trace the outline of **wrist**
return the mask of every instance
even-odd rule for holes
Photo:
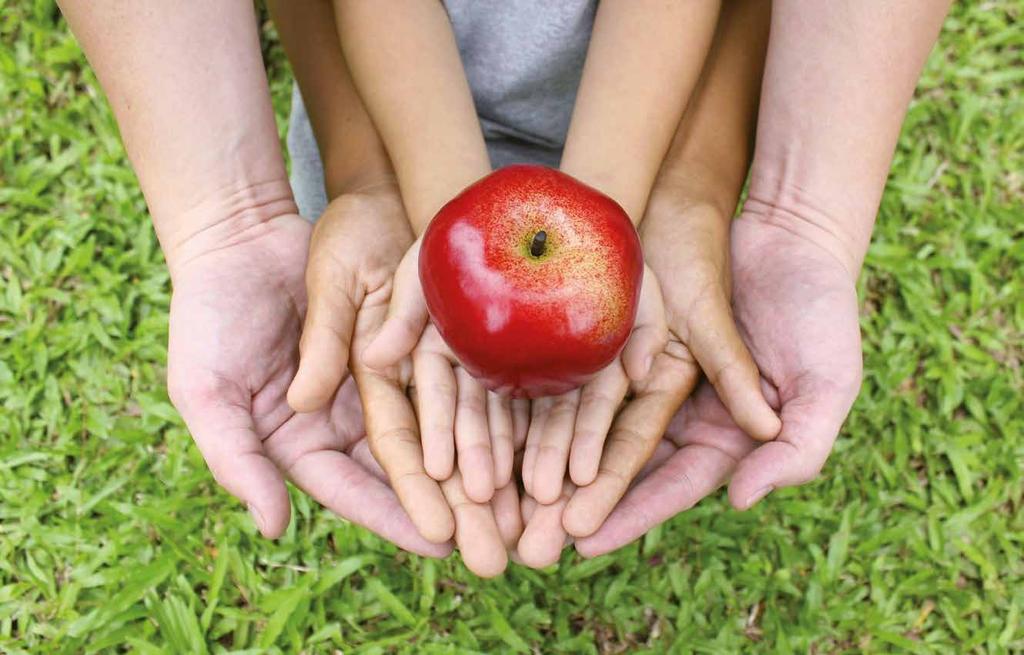
[[[687,205],[701,205],[713,208],[727,223],[735,214],[742,185],[743,178],[732,179],[715,168],[696,161],[688,161],[666,166],[659,174],[651,193],[649,205],[653,207],[664,198],[670,198],[678,204],[682,199]]]
[[[164,218],[154,211],[154,224],[172,279],[190,262],[204,255],[265,237],[274,232],[273,223],[277,217],[298,214],[288,180],[272,180],[267,182],[237,184],[201,201],[177,216]]]
[[[408,170],[404,178],[399,173],[399,184],[407,216],[415,234],[420,236],[442,207],[468,187],[492,172],[484,149],[481,157],[475,157],[472,153],[462,160],[452,160],[431,162],[419,177]]]
[[[323,164],[328,201],[346,194],[363,192],[367,189],[385,186],[393,186],[397,184],[396,176],[386,152],[378,141],[361,148],[346,147],[340,152],[326,152],[323,156]],[[367,152],[365,157],[353,157],[350,152]]]
[[[743,218],[780,229],[828,254],[841,264],[853,281],[857,278],[867,249],[874,217],[860,215],[852,208],[833,207],[808,187],[800,185],[798,181],[792,181],[761,174],[752,178],[748,196],[743,207]]]
[[[632,223],[637,226],[641,220],[649,198],[651,176],[647,175],[645,171],[639,171],[634,167],[623,167],[621,160],[607,161],[591,152],[585,152],[579,148],[574,148],[568,142],[559,167],[560,171],[601,192],[614,200],[626,213]]]
[[[397,191],[398,186],[396,176],[390,168],[384,169],[362,168],[363,169],[348,171],[343,174],[328,174],[327,188],[328,200],[332,201],[340,196],[367,193],[375,193],[383,191]]]

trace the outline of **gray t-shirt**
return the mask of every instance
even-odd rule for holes
[[[567,131],[593,24],[598,0],[445,0],[493,166],[498,167],[513,163],[528,162],[557,166]],[[292,163],[292,185],[302,215],[315,220],[326,205],[322,166],[306,111],[296,86],[288,135],[288,145]]]

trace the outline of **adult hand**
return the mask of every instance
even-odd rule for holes
[[[578,550],[586,556],[600,555],[637,538],[659,523],[695,504],[730,478],[729,499],[736,509],[747,509],[773,489],[805,483],[817,476],[860,388],[862,360],[854,273],[817,240],[809,240],[776,213],[749,209],[732,225],[733,301],[737,323],[761,371],[768,398],[781,411],[782,429],[775,441],[759,445],[738,428],[711,387],[705,385],[684,407],[665,439],[672,455],[627,493],[599,530],[575,543]]]
[[[331,202],[313,230],[308,264],[305,275],[309,306],[300,344],[300,366],[287,396],[291,405],[302,412],[316,412],[331,402],[339,385],[348,374],[350,351],[355,353],[351,363],[364,408],[369,446],[422,536],[434,543],[446,543],[455,531],[451,513],[439,485],[426,475],[414,417],[410,428],[407,424],[412,413],[405,395],[404,378],[399,366],[385,374],[362,374],[358,354],[366,338],[378,328],[390,300],[394,271],[413,239],[396,186],[388,180],[342,195]]]
[[[513,546],[521,530],[516,486],[503,482],[487,501],[477,503],[465,495],[462,479],[449,470],[440,484],[426,475],[418,420],[409,396],[418,397],[423,385],[416,385],[408,357],[381,369],[367,367],[362,356],[368,341],[379,331],[391,301],[395,271],[414,240],[396,186],[384,182],[339,197],[330,204],[314,229],[306,275],[309,306],[301,343],[301,363],[288,394],[289,402],[303,410],[312,411],[333,399],[339,384],[351,371],[363,403],[368,446],[422,535],[433,543],[447,542],[453,535],[468,567],[481,576],[494,576],[506,568],[507,549]],[[511,477],[511,452],[508,466]]]
[[[332,511],[416,553],[442,557],[449,549],[422,539],[390,488],[373,474],[373,463],[366,455],[358,406],[351,384],[335,395],[323,410],[297,415],[286,403],[286,391],[298,365],[298,341],[307,298],[302,282],[311,226],[297,215],[284,215],[251,225],[217,247],[190,249],[187,261],[172,262],[174,289],[171,306],[168,360],[168,390],[217,481],[247,505],[262,534],[272,538],[281,534],[289,521],[290,506],[285,483],[286,477]]]

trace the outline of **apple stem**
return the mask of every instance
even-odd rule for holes
[[[543,255],[545,251],[546,239],[546,232],[542,230],[536,233],[531,244],[530,251],[531,255],[535,257],[539,257]]]

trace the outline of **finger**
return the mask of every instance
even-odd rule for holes
[[[455,471],[452,476],[440,484],[455,517],[455,540],[467,568],[480,577],[488,578],[496,576],[503,572],[507,565],[507,552],[490,506],[486,504],[474,503],[464,492],[463,480],[459,471]]]
[[[653,454],[634,479],[634,484],[645,478],[669,459],[677,449],[672,443],[663,438],[657,445]]]
[[[390,488],[364,468],[342,453],[334,450],[319,450],[300,457],[288,471],[293,482],[317,501],[339,516],[367,528],[404,549],[429,557],[444,557],[452,550],[449,544],[433,543],[422,537]]]
[[[685,329],[686,343],[738,426],[754,439],[769,440],[777,437],[782,423],[761,392],[760,373],[737,328],[725,291],[720,286],[704,295],[687,316]]]
[[[506,549],[510,550],[514,549],[523,531],[523,521],[520,506],[517,484],[512,482],[495,491],[494,495],[491,501],[491,505],[496,524]]]
[[[282,534],[290,519],[290,503],[284,479],[278,468],[265,454],[262,441],[255,432],[253,419],[247,407],[249,401],[241,399],[241,390],[237,391],[238,398],[228,398],[222,388],[203,389],[200,384],[193,383],[188,396],[175,402],[215,480],[222,487],[245,504],[262,535],[268,538],[276,538]]]
[[[521,512],[524,524],[528,523],[531,519],[533,514],[540,505],[531,496],[523,494],[521,498],[520,503]]]
[[[459,470],[461,472],[467,496],[475,502],[482,503],[489,501],[494,491],[494,466],[491,450],[491,442],[488,423],[486,390],[480,383],[461,367],[456,367],[455,372],[457,387],[457,399],[454,428]]]
[[[681,366],[675,359],[663,356],[658,359],[652,372],[657,378],[626,405],[616,419],[606,444],[597,476],[591,484],[577,490],[567,506],[564,518],[564,525],[568,533],[579,538],[595,533],[628,489],[632,481],[649,459],[665,433],[667,426],[689,392],[687,385],[676,384]]]
[[[592,380],[583,387],[572,440],[569,464],[570,477],[576,485],[583,486],[590,484],[596,476],[605,440],[613,420],[629,388],[629,381],[619,360],[615,360]]]
[[[729,498],[734,507],[741,510],[748,509],[776,488],[805,484],[817,477],[827,458],[856,396],[856,388],[851,393],[830,390],[828,382],[807,380],[803,384],[814,391],[784,402],[782,412],[782,430],[776,440],[760,446],[740,461],[729,487]]]
[[[574,488],[572,484],[566,481],[556,502],[544,505],[537,504],[530,508],[530,514],[516,549],[517,556],[520,562],[532,568],[543,568],[551,565],[558,561],[562,551],[568,543],[568,536],[562,526],[563,512]]]
[[[543,429],[540,433],[534,461],[532,495],[540,504],[550,504],[558,500],[561,494],[580,398],[580,390],[576,389],[552,398],[548,407]]]
[[[419,240],[403,258],[394,276],[393,288],[387,318],[377,334],[366,347],[362,354],[362,359],[367,366],[380,370],[388,368],[412,352],[418,341],[428,321],[428,313],[418,274],[418,262]]]
[[[553,400],[550,396],[530,401],[530,419],[528,423],[527,435],[525,441],[525,447],[520,468],[523,485],[527,496],[532,496],[534,474],[536,459],[544,428]]]
[[[369,371],[361,371],[356,377],[364,407],[367,437],[373,456],[387,473],[391,486],[422,536],[430,542],[441,543],[450,539],[455,530],[454,519],[446,501],[436,481],[429,477],[425,472],[416,419],[409,401],[396,382]]]
[[[387,481],[387,474],[375,459],[370,451],[369,445],[366,439],[361,439],[352,449],[350,454],[351,459],[368,471],[376,478],[386,483]]]
[[[511,401],[507,396],[502,396],[493,392],[487,392],[487,413],[494,469],[494,486],[499,489],[509,484],[512,478],[514,451],[514,430]]]
[[[346,375],[348,359],[358,302],[355,298],[356,285],[353,281],[342,284],[322,282],[327,276],[318,272],[314,265],[307,273],[307,289],[309,304],[300,343],[300,361],[297,373],[288,390],[287,399],[290,406],[297,412],[311,412],[327,405]]]
[[[454,437],[457,393],[456,379],[449,359],[440,353],[418,348],[413,357],[413,373],[416,386],[415,399],[421,434],[425,468],[428,474],[436,480],[444,480],[450,477],[453,469],[455,453]]]
[[[531,408],[529,399],[521,398],[523,399],[513,399],[511,407],[512,411],[514,451],[518,452],[522,448],[525,443],[530,423],[530,416]]]
[[[576,539],[575,545],[578,552],[588,558],[607,553],[629,543],[643,535],[657,525],[694,505],[721,485],[735,465],[735,461],[724,452],[708,446],[693,444],[679,450],[661,466],[631,489],[596,532],[586,537]]]
[[[643,380],[650,370],[655,357],[664,350],[668,340],[668,329],[661,290],[656,276],[646,265],[644,274],[635,326],[621,356],[624,368],[630,379],[638,382]]]

